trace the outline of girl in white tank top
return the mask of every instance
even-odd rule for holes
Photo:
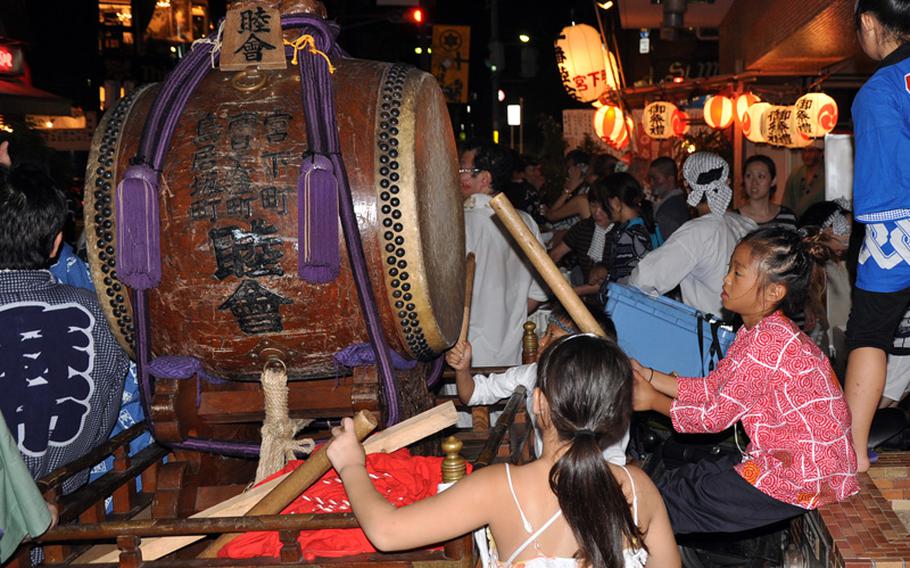
[[[543,455],[531,464],[515,467],[494,465],[474,472],[442,493],[406,507],[396,508],[374,489],[365,469],[363,447],[355,440],[351,419],[344,419],[343,428],[335,428],[327,454],[343,482],[354,513],[370,541],[379,550],[406,550],[449,540],[487,525],[503,550],[514,550],[504,563],[493,553],[496,566],[536,568],[588,567],[629,568],[651,567],[675,568],[681,565],[667,514],[656,488],[640,470],[624,468],[617,478],[601,453],[601,448],[613,443],[629,428],[633,375],[630,362],[614,342],[588,334],[567,336],[549,346],[538,365],[537,387],[532,394],[537,425],[543,438]]]

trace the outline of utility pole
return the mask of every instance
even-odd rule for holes
[[[493,137],[499,130],[499,102],[498,98],[500,74],[504,64],[503,49],[498,37],[498,0],[490,0],[491,9],[490,12],[491,24],[490,47],[491,89],[491,101],[492,123]]]

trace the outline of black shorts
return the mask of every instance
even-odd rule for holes
[[[805,509],[777,500],[759,490],[742,478],[734,469],[738,459],[726,456],[716,460],[710,458],[669,470],[655,482],[664,500],[674,534],[709,533],[734,533],[765,526],[806,513]]]
[[[871,292],[855,287],[852,297],[852,304],[846,330],[846,343],[848,351],[859,348],[870,347],[881,349],[887,353],[892,353],[895,332],[910,303],[910,288],[895,292]]]

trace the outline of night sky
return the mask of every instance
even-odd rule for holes
[[[106,78],[110,78],[111,61],[104,61],[98,53],[98,13],[94,0],[3,0],[0,4],[0,34],[26,42],[26,54],[34,86],[71,99],[76,105],[90,110],[97,104],[98,86]],[[531,123],[538,114],[546,112],[558,120],[562,108],[580,107],[566,95],[560,84],[553,54],[553,42],[561,29],[573,19],[596,26],[593,2],[583,0],[531,3],[515,0],[499,0],[499,37],[503,41],[506,65],[501,77],[501,86],[506,95],[501,122],[505,123],[504,106],[524,96],[526,124]],[[423,61],[413,52],[418,43],[418,27],[403,16],[404,7],[377,7],[375,0],[329,0],[326,4],[330,17],[342,25],[339,43],[354,57],[429,67],[428,57]],[[464,105],[450,105],[456,133],[463,122],[468,135],[489,135],[491,119],[490,71],[485,62],[489,58],[490,24],[490,0],[423,0],[427,21],[423,33],[429,38],[431,24],[471,25],[471,68],[469,81],[472,115],[467,115]],[[537,75],[529,80],[520,77],[521,44],[518,39],[518,33],[528,33],[532,39],[529,47],[537,50]],[[210,12],[214,19],[224,15],[225,0],[211,0]],[[159,78],[135,71],[135,64],[131,74],[140,83]],[[610,26],[617,13],[615,9],[606,15],[605,25]],[[160,73],[177,62],[165,62]]]

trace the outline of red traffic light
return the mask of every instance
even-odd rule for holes
[[[417,24],[422,24],[424,20],[424,13],[421,7],[416,7],[411,9],[408,14],[408,18],[413,22]]]
[[[8,45],[0,45],[0,75],[14,75],[20,73],[21,61],[21,54],[18,48]]]

